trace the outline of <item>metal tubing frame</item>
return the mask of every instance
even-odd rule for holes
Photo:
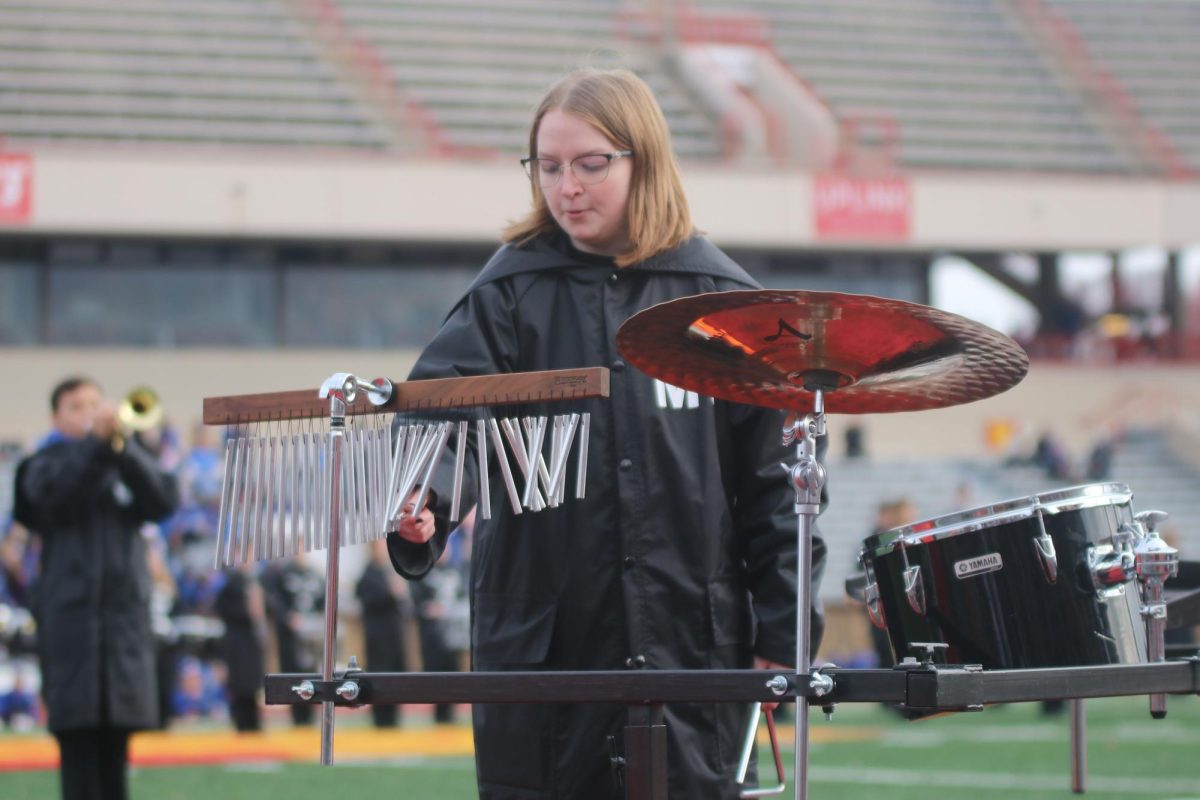
[[[326,555],[325,622],[322,676],[323,682],[333,682],[336,659],[336,649],[341,509],[340,499],[341,465],[345,432],[345,403],[341,394],[330,394],[330,413],[331,425],[329,435],[330,468],[329,489],[329,538]],[[321,765],[333,765],[334,700],[327,700],[322,703],[321,734]]]
[[[797,685],[805,685],[810,668],[811,586],[812,542],[817,511],[802,509],[801,487],[797,485],[798,546],[796,646],[796,668],[795,677]],[[796,800],[807,800],[807,769],[809,750],[809,724],[808,703],[798,704],[795,716],[794,780]],[[811,417],[805,417],[802,423],[804,428],[798,450],[799,460],[797,467],[802,468],[808,458],[815,464],[815,439],[812,433],[815,423]],[[820,487],[816,490],[817,502],[812,506],[819,507]]]
[[[1122,696],[1152,693],[1200,695],[1200,655],[1188,659],[1144,664],[1021,670],[984,671],[978,668],[917,664],[877,670],[823,669],[820,674],[832,680],[833,688],[820,695],[811,676],[783,676],[768,670],[732,670],[475,673],[348,673],[333,681],[303,674],[268,674],[265,681],[267,704],[322,703],[328,714],[332,733],[332,707],[381,703],[533,703],[588,702],[621,703],[629,707],[625,761],[627,798],[631,800],[665,800],[666,772],[666,727],[660,723],[663,702],[762,702],[807,698],[797,711],[798,715],[812,704],[827,706],[842,702],[887,702],[919,710],[978,710],[991,703],[1070,699],[1076,716],[1083,711],[1082,697]],[[1072,788],[1080,793],[1084,786],[1086,762],[1077,755],[1085,739],[1081,723],[1074,726]],[[803,775],[793,778],[800,793]],[[777,681],[788,683],[781,693]],[[309,692],[296,691],[303,683]]]
[[[811,592],[812,542],[826,473],[817,456],[817,439],[826,434],[823,388],[806,385],[813,393],[813,411],[802,418],[797,426],[785,426],[783,433],[784,445],[797,442],[797,462],[788,472],[795,494],[794,510],[797,515],[797,598],[795,683],[807,690],[813,688],[809,674],[811,667]],[[794,780],[796,800],[808,800],[807,780],[809,748],[809,703],[798,704],[795,716]]]
[[[1087,756],[1086,751],[1086,710],[1085,701],[1079,698],[1070,700],[1069,705],[1071,713],[1071,755],[1072,759],[1071,788],[1073,793],[1081,794],[1086,791]]]
[[[266,702],[271,705],[328,702],[347,707],[375,703],[616,703],[630,705],[684,702],[733,702],[738,703],[792,701],[799,695],[816,705],[869,702],[893,703],[920,710],[974,710],[988,704],[1094,697],[1145,695],[1156,692],[1179,695],[1200,695],[1200,656],[1186,659],[1147,664],[988,671],[972,668],[937,665],[919,665],[889,669],[822,669],[834,682],[834,690],[819,698],[806,680],[800,692],[791,674],[783,674],[789,688],[779,695],[766,684],[781,674],[767,670],[664,670],[560,672],[390,673],[358,672],[344,679],[358,683],[361,691],[353,703],[334,693],[344,680],[323,681],[317,674],[272,674],[265,677]],[[315,689],[311,700],[297,696],[293,687],[308,679]]]

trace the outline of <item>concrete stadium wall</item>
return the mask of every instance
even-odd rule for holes
[[[350,154],[295,154],[284,151],[244,152],[146,147],[135,150],[47,147],[34,152],[32,219],[12,226],[12,230],[54,234],[126,234],[144,236],[228,236],[492,242],[505,222],[522,214],[529,202],[524,177],[515,163],[409,160]],[[721,244],[758,247],[938,250],[944,248],[1013,250],[1112,249],[1149,245],[1180,247],[1200,243],[1200,183],[1069,175],[993,173],[912,173],[909,235],[899,240],[841,241],[819,239],[815,228],[813,176],[806,172],[685,164],[685,180],[698,225]]]

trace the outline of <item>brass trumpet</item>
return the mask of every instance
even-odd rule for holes
[[[128,433],[141,433],[157,427],[162,423],[164,415],[163,408],[156,392],[146,387],[137,387],[129,392],[119,405],[116,412],[117,419],[121,430]]]

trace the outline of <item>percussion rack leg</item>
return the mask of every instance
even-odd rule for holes
[[[1087,765],[1086,742],[1086,708],[1084,699],[1071,699],[1070,703],[1071,717],[1071,746],[1072,768],[1071,788],[1073,793],[1082,794],[1086,792],[1086,775]]]
[[[667,733],[664,721],[664,710],[661,704],[647,705],[632,705],[628,707],[628,724],[624,730],[625,758],[624,770],[625,776],[626,800],[668,800],[667,741]]]

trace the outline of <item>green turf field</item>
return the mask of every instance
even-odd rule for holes
[[[1070,798],[1067,714],[1047,718],[1034,703],[909,723],[876,706],[843,706],[831,723],[814,714],[814,738],[833,733],[840,741],[814,742],[811,750],[810,795],[814,800],[970,798],[974,800],[1035,800],[1039,798]],[[347,798],[394,798],[398,800],[465,800],[473,797],[473,765],[468,757],[380,764],[341,764],[330,769],[308,764],[269,764],[256,766],[138,769],[132,776],[132,797],[141,800],[272,800],[321,800]],[[1165,721],[1150,720],[1144,697],[1088,701],[1088,795],[1100,798],[1136,798],[1142,800],[1200,800],[1200,698],[1171,698],[1170,714]],[[57,780],[54,772],[0,773],[0,798],[56,798]],[[784,760],[790,771],[791,753]]]

